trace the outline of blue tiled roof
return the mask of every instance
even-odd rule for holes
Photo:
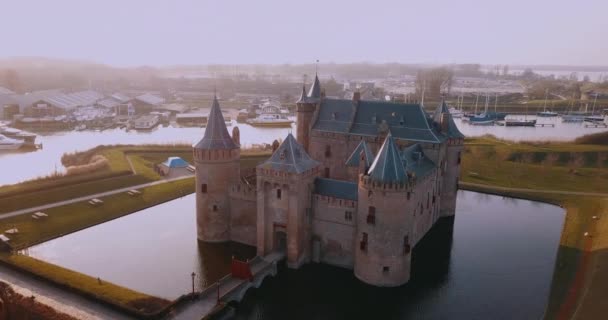
[[[215,149],[234,149],[238,147],[230,136],[227,129],[224,118],[221,111],[219,103],[215,95],[213,102],[208,118],[208,120],[204,136],[195,146],[195,148],[208,150]]]
[[[439,127],[441,122],[441,113],[448,113],[448,129],[447,136],[450,138],[464,138],[464,136],[459,130],[456,125],[444,99],[441,104],[437,108],[432,116],[432,118],[435,123],[435,125]]]
[[[359,144],[351,154],[347,160],[345,164],[352,167],[359,167],[360,155],[361,151],[365,152],[366,167],[370,167],[374,159],[373,153],[368,145],[365,140],[361,140]]]
[[[322,178],[315,178],[315,193],[320,195],[332,197],[349,200],[357,201],[358,197],[358,185],[354,182],[338,180]]]
[[[415,144],[408,147],[402,152],[401,157],[405,168],[407,172],[415,174],[415,176],[420,177],[425,176],[437,167],[424,153],[422,146],[419,144]]]
[[[407,182],[407,178],[402,160],[398,149],[391,134],[389,134],[386,138],[374,161],[368,171],[368,175],[373,179],[377,181],[395,183],[402,183]]]
[[[374,101],[360,100],[357,104],[350,100],[325,98],[321,102],[317,119],[313,126],[314,130],[355,134],[369,136],[376,136],[379,132],[380,125],[385,122],[394,138],[413,141],[437,143],[444,141],[445,137],[438,132],[433,126],[429,124],[429,119],[419,104],[410,104],[381,101]]]
[[[290,132],[285,140],[273,154],[270,158],[257,167],[260,168],[270,169],[284,171],[292,173],[302,173],[319,165],[320,163],[309,156],[304,149],[295,139]]]

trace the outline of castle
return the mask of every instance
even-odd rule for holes
[[[326,98],[317,76],[308,93],[304,87],[297,103],[297,140],[290,133],[268,159],[257,166],[255,171],[242,172],[240,164],[240,136],[238,127],[233,128],[231,136],[228,132],[216,97],[213,102],[204,136],[193,148],[196,171],[196,202],[198,239],[205,242],[235,241],[256,247],[259,257],[275,251],[285,251],[288,266],[295,269],[308,262],[319,262],[352,269],[356,277],[366,283],[377,286],[399,286],[409,281],[412,249],[429,230],[439,218],[454,216],[464,136],[458,130],[445,104],[441,103],[432,115],[427,115],[420,104],[409,104],[379,101],[363,101],[356,92],[351,100]]]

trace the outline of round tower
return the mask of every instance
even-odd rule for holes
[[[194,161],[196,169],[196,198],[197,220],[197,235],[199,240],[207,242],[222,242],[230,240],[230,216],[229,189],[232,184],[238,183],[240,176],[240,147],[238,143],[240,139],[238,129],[233,129],[234,138],[229,135],[217,98],[215,96],[213,102],[204,136],[193,148]]]
[[[406,173],[398,149],[389,133],[386,139],[368,172],[359,176],[358,189],[358,202],[354,272],[356,277],[362,281],[372,285],[389,287],[402,285],[409,281],[410,271],[412,233],[414,220],[410,200],[412,186]]]

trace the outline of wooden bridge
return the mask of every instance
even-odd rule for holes
[[[262,258],[258,256],[249,261],[251,272],[253,276],[253,280],[235,278],[230,274],[224,277],[214,284],[204,289],[195,299],[179,308],[166,318],[170,319],[183,320],[203,319],[223,306],[231,302],[240,302],[250,288],[256,288],[260,287],[266,277],[277,275],[277,263],[285,258],[285,254],[281,252],[274,252]]]

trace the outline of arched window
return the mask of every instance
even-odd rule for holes
[[[276,195],[277,199],[281,199],[282,194],[282,190],[280,188],[276,190]]]
[[[375,225],[375,214],[376,210],[374,206],[370,206],[368,209],[367,223],[373,225]]]
[[[326,145],[325,152],[325,157],[327,158],[331,157],[331,147],[330,145]]]
[[[207,184],[201,184],[201,192],[203,193],[207,193]]]

